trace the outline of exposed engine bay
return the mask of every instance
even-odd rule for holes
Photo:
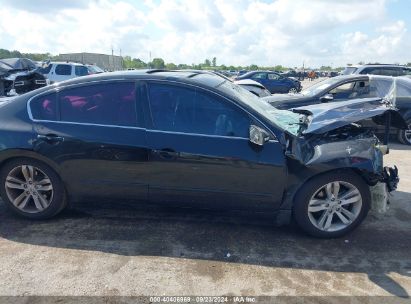
[[[37,72],[37,67],[34,62],[28,59],[22,58],[9,58],[0,60],[0,96],[13,96],[22,94],[47,85],[47,80],[41,73]]]

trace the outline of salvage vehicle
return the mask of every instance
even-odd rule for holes
[[[48,85],[46,78],[42,74],[38,72],[38,68],[34,62],[29,59],[25,58],[9,58],[5,59],[0,59],[0,96],[13,96],[25,93],[44,86]]]
[[[273,94],[278,93],[296,93],[300,91],[302,87],[300,81],[296,79],[282,76],[278,73],[270,71],[252,71],[235,78],[234,80],[239,80],[250,79],[260,83],[266,88]]]
[[[351,75],[356,74],[360,75],[360,74],[364,75],[368,74],[373,75],[392,76],[396,77],[397,76],[402,76],[411,75],[411,67],[404,66],[396,64],[367,64],[363,65],[353,65],[346,67],[342,73],[342,75]]]
[[[273,106],[279,109],[291,109],[314,104],[337,102],[345,101],[345,100],[374,98],[389,99],[398,110],[408,125],[408,128],[402,129],[391,128],[390,133],[396,136],[401,143],[411,145],[411,79],[407,77],[397,77],[369,75],[346,75],[336,77],[322,81],[302,91],[298,94],[287,94],[273,95],[264,99]],[[385,128],[379,128],[381,134]]]
[[[63,210],[69,202],[83,202],[90,200],[134,201],[171,206],[246,212],[269,217],[277,225],[288,224],[293,217],[304,232],[316,237],[339,237],[353,230],[363,221],[372,205],[370,187],[379,184],[393,192],[398,182],[397,169],[383,167],[383,156],[388,150],[374,135],[360,125],[361,120],[373,117],[379,123],[384,123],[386,115],[390,114],[393,122],[399,126],[404,123],[391,106],[376,99],[365,104],[361,99],[363,111],[358,111],[358,104],[338,110],[328,103],[328,109],[304,109],[297,113],[285,110],[278,110],[243,88],[219,76],[200,71],[171,71],[148,70],[105,73],[74,79],[37,90],[0,104],[0,194],[6,206],[15,213],[30,219],[46,219],[54,216]]]

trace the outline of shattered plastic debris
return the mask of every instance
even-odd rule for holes
[[[384,183],[378,183],[378,184],[372,187],[370,187],[372,203],[371,209],[380,215],[386,213],[388,209],[388,194],[387,185]]]

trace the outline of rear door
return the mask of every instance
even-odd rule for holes
[[[148,84],[149,112],[151,119],[147,133],[147,141],[151,150],[150,157],[149,197],[152,202],[219,209],[237,209],[272,210],[278,208],[281,201],[286,179],[285,159],[282,147],[274,137],[261,148],[250,143],[248,133],[250,124],[257,124],[249,114],[224,98],[198,88],[152,82]]]
[[[269,84],[272,93],[288,93],[289,89],[289,83],[287,79],[288,78],[282,77],[278,74],[274,73],[268,73],[267,77],[268,79]]]
[[[271,88],[269,82],[267,78],[267,73],[263,72],[257,72],[251,76],[251,79],[260,83],[266,87],[271,93]]]
[[[54,161],[59,168],[61,177],[66,185],[69,194],[78,199],[89,198],[116,200],[128,199],[135,200],[147,198],[148,186],[146,179],[148,169],[148,151],[146,145],[146,133],[143,127],[143,119],[139,91],[134,82],[123,82],[119,81],[88,85],[75,86],[63,89],[56,93],[46,94],[34,99],[30,103],[31,114],[34,119],[35,139],[33,145],[34,151]]]

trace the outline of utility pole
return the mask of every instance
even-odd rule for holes
[[[111,61],[111,65],[112,69],[110,70],[114,71],[114,52],[112,44],[111,46],[111,56],[112,60]]]
[[[124,64],[122,56],[122,51],[120,47],[120,55],[121,65],[121,69],[124,69]]]

